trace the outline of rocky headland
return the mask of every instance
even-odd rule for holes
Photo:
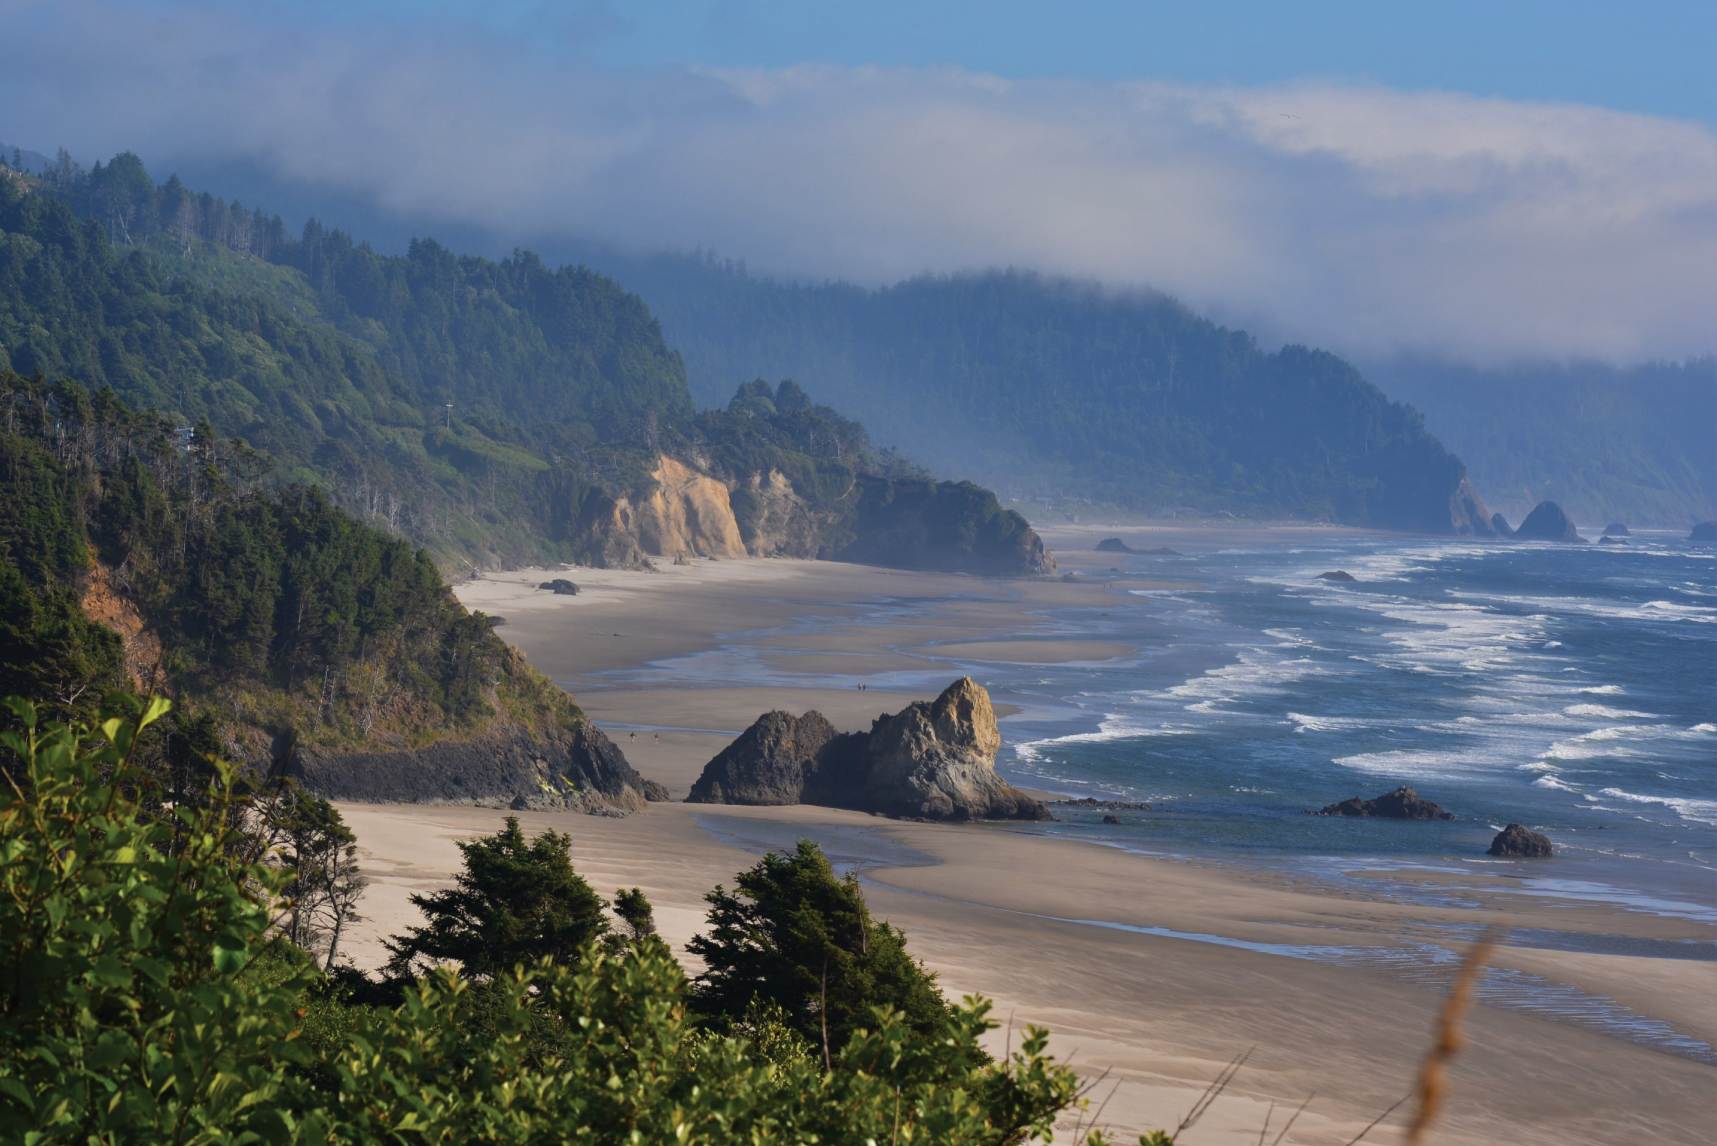
[[[1688,540],[1692,543],[1710,545],[1717,544],[1717,519],[1696,524],[1690,533]]]
[[[988,692],[969,678],[960,678],[932,702],[916,702],[899,713],[879,715],[868,732],[841,734],[817,711],[795,716],[782,710],[766,713],[706,766],[687,798],[690,803],[771,805],[807,803],[926,820],[1050,819],[1046,805],[1006,783],[995,772],[994,759],[1001,742]]]
[[[441,740],[419,748],[345,751],[306,745],[293,752],[285,771],[310,792],[325,799],[356,802],[449,804],[522,809],[559,809],[601,814],[624,814],[669,798],[666,788],[639,775],[614,743],[587,719],[570,728],[534,728],[498,723],[482,735],[463,740]]]
[[[1329,805],[1311,814],[1330,816],[1367,817],[1419,820],[1452,820],[1456,817],[1434,802],[1422,799],[1413,787],[1402,787],[1369,800],[1357,797]]]

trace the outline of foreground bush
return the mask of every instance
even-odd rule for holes
[[[870,1142],[1003,1143],[1048,1136],[1050,1122],[1077,1097],[1074,1073],[1044,1055],[1046,1034],[1035,1029],[1006,1062],[991,1063],[976,1041],[991,1025],[981,999],[953,1009],[937,1038],[916,1036],[896,1012],[880,1008],[826,1065],[815,1056],[758,1054],[743,1037],[713,1037],[686,1025],[684,975],[664,944],[648,935],[615,955],[591,945],[571,967],[545,960],[475,985],[445,968],[414,984],[398,1009],[349,1008],[336,1023],[326,1022],[326,982],[308,960],[279,963],[267,974],[243,974],[268,946],[289,872],[258,856],[223,768],[207,801],[153,817],[138,800],[147,781],[128,761],[139,730],[167,711],[163,701],[105,712],[98,729],[40,726],[30,704],[8,701],[24,732],[6,734],[0,801],[0,1143],[399,1143]],[[304,1025],[312,1011],[322,1014],[312,1038]]]

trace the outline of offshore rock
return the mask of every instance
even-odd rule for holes
[[[311,747],[296,750],[286,772],[319,798],[359,802],[453,804],[524,809],[561,809],[618,815],[641,809],[647,801],[668,800],[666,788],[637,774],[619,748],[591,723],[585,721],[570,729],[557,727],[535,735],[516,725],[508,725],[467,741],[442,740],[418,749],[375,751],[340,751]]]
[[[1126,544],[1120,537],[1111,537],[1099,541],[1095,547],[1096,552],[1110,552],[1128,554],[1139,552]]]
[[[1717,519],[1700,523],[1694,526],[1689,536],[1688,540],[1693,543],[1710,545],[1717,544]]]
[[[1603,537],[1627,537],[1631,536],[1629,528],[1623,523],[1611,523],[1606,526],[1603,532]]]
[[[1502,538],[1509,538],[1514,536],[1514,530],[1509,525],[1506,518],[1498,511],[1492,515],[1492,524],[1495,535]]]
[[[994,758],[1001,741],[987,691],[963,677],[931,702],[915,702],[900,713],[880,715],[869,732],[839,734],[815,711],[796,718],[782,711],[767,713],[705,767],[687,802],[761,804],[808,803],[929,820],[1050,819],[1046,806],[1006,783],[994,771]]]
[[[1317,812],[1308,814],[1359,817],[1373,817],[1420,820],[1454,820],[1455,816],[1438,805],[1419,796],[1414,788],[1402,787],[1371,800],[1355,797],[1339,803],[1329,805]]]
[[[1554,854],[1552,842],[1543,834],[1529,830],[1518,824],[1511,823],[1493,839],[1487,854],[1494,856],[1516,858],[1550,858]]]
[[[1317,579],[1330,582],[1349,583],[1357,581],[1352,575],[1342,570],[1327,571],[1318,575]]]
[[[1524,540],[1556,541],[1561,542],[1583,542],[1573,523],[1557,503],[1545,501],[1538,504],[1515,531],[1515,537]]]
[[[1598,545],[1628,545],[1629,541],[1625,538],[1606,535],[1599,539]]]

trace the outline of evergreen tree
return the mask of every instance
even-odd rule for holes
[[[707,1015],[742,1021],[757,1000],[780,1007],[796,1031],[821,1049],[826,1063],[859,1028],[874,1029],[878,1021],[872,1008],[890,1007],[921,1037],[935,1037],[947,1022],[949,1009],[932,975],[906,951],[904,934],[887,923],[872,920],[855,876],[838,877],[816,843],[802,839],[793,854],[767,854],[756,866],[738,876],[734,892],[719,886],[708,895],[710,933],[694,938],[687,949],[704,960],[707,971],[694,983],[694,1002]]]
[[[582,948],[608,931],[604,901],[574,869],[569,858],[570,837],[547,830],[528,842],[516,817],[509,817],[503,830],[493,836],[459,843],[465,865],[454,888],[427,896],[414,894],[409,900],[427,915],[429,922],[387,942],[393,974],[418,974],[427,962],[458,961],[467,977],[484,978],[505,974],[518,965],[532,966],[545,956],[561,966],[576,963]]]

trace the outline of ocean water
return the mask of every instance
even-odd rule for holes
[[[1100,825],[1101,813],[1059,809],[1064,822],[1041,829],[1151,852],[1287,865],[1339,882],[1361,859],[1372,873],[1392,864],[1459,874],[1500,863],[1521,893],[1608,902],[1644,911],[1717,923],[1717,551],[1688,546],[1682,533],[1636,531],[1628,546],[1526,544],[1433,539],[1336,537],[1310,545],[1182,546],[1180,556],[1102,555],[1079,577],[1107,588],[1097,607],[1043,610],[1028,639],[1112,641],[1135,646],[1136,655],[1095,662],[1023,665],[945,656],[913,642],[923,667],[889,673],[804,675],[773,668],[767,659],[828,622],[792,619],[766,634],[739,634],[717,648],[606,676],[622,688],[732,684],[933,689],[966,672],[1020,711],[1004,718],[998,769],[1014,782],[1067,794],[1152,803],[1152,812],[1117,812],[1121,825]],[[1303,813],[1355,795],[1372,796],[1406,784],[1457,814],[1453,823],[1312,817]],[[1513,821],[1550,836],[1558,858],[1526,865],[1484,858],[1492,835]],[[861,603],[858,622],[899,627],[932,620],[948,599],[878,597]],[[1476,907],[1456,889],[1436,893],[1402,882],[1397,893]],[[1322,582],[1318,573],[1341,569],[1355,582]]]
[[[1114,555],[1110,606],[1052,614],[1057,634],[1139,642],[1140,656],[1101,663],[979,669],[997,698],[1025,709],[1003,723],[1007,742],[999,765],[1017,781],[1068,793],[1149,802],[1163,811],[1124,814],[1113,838],[1158,850],[1250,856],[1480,858],[1494,832],[1514,821],[1550,836],[1563,859],[1535,867],[1525,887],[1574,898],[1598,898],[1717,922],[1717,552],[1687,546],[1678,534],[1639,533],[1628,546],[1505,544],[1434,540],[1340,540],[1314,546],[1191,550],[1176,558]],[[1303,812],[1355,795],[1373,796],[1405,783],[1457,814],[1458,821],[1418,823],[1306,816]],[[1195,589],[1158,589],[1129,581],[1196,583]],[[1316,575],[1339,568],[1353,583],[1322,582]]]

